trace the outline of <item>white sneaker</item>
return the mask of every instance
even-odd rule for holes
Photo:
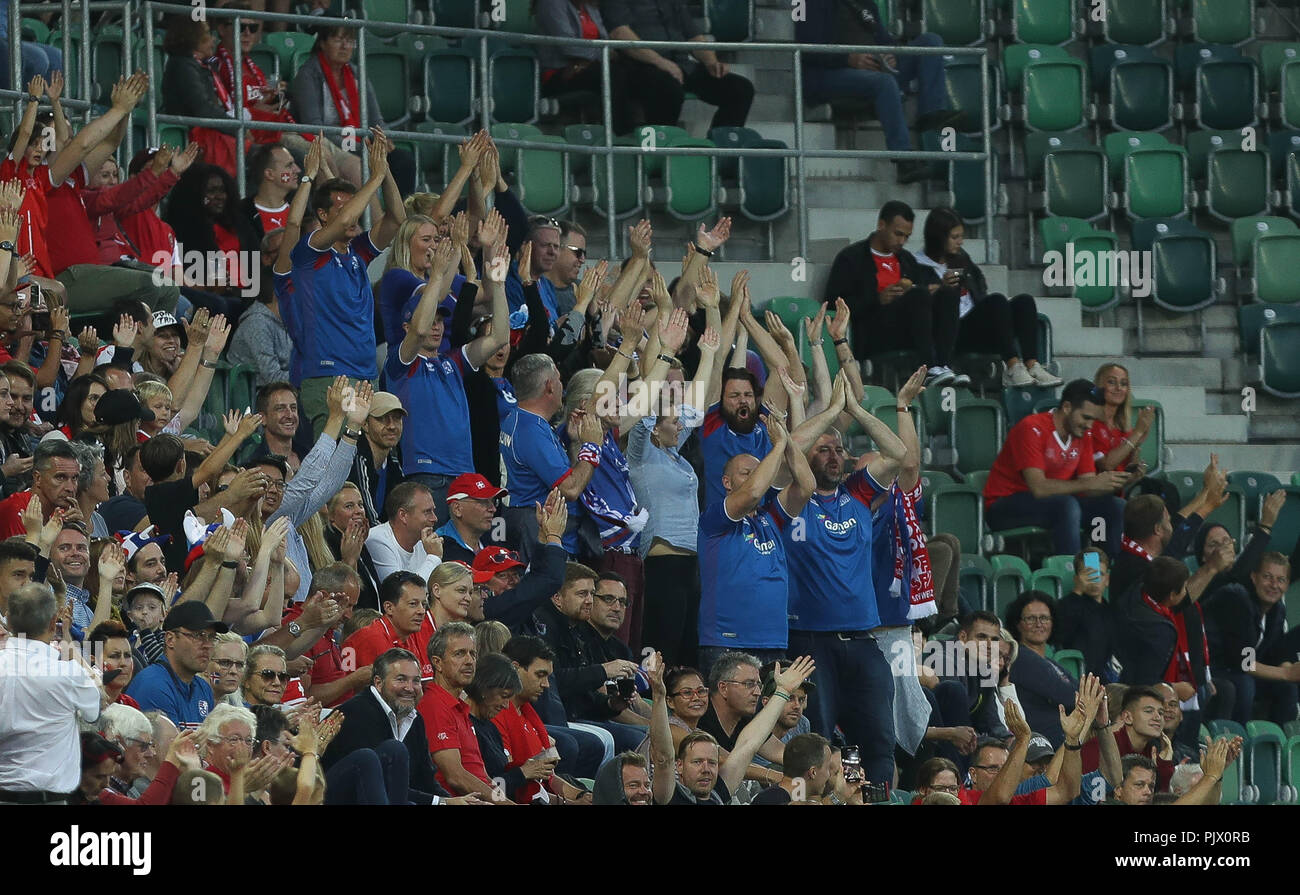
[[[1038,381],[1030,373],[1021,361],[1013,365],[1004,365],[1004,370],[1002,376],[1002,387],[1007,388],[1021,388],[1038,386]]]
[[[1044,387],[1055,387],[1063,384],[1063,380],[1049,372],[1041,363],[1035,363],[1035,365],[1027,371],[1037,385]]]
[[[937,365],[939,366],[930,367],[926,375],[925,384],[926,387],[937,387],[949,384],[955,379],[955,373],[948,367],[944,365]]]

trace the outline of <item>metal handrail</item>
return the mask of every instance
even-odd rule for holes
[[[793,65],[795,146],[789,148],[655,147],[656,154],[693,156],[793,158],[796,178],[799,254],[808,256],[808,213],[805,162],[806,158],[909,159],[920,161],[980,161],[984,162],[988,261],[997,259],[992,151],[988,104],[990,83],[987,47],[928,47],[709,41],[704,47],[714,51],[791,53]],[[802,58],[804,53],[889,53],[899,56],[974,56],[980,58],[982,150],[958,152],[815,149],[804,146],[804,110]],[[602,117],[604,124],[604,145],[545,143],[546,150],[605,157],[605,215],[611,256],[618,250],[614,187],[614,156],[622,154],[645,154],[640,146],[614,145],[610,75],[611,53],[628,45],[628,41],[602,40],[399,23],[402,32],[443,38],[479,40],[479,110],[481,127],[490,128],[491,85],[488,75],[488,39],[511,45],[574,46],[599,49],[602,69]],[[232,119],[208,119],[160,114],[152,88],[147,97],[149,143],[157,144],[159,123],[209,127],[236,132],[236,174],[240,193],[245,191],[244,138],[249,131],[268,130],[343,136],[345,128]],[[192,14],[195,7],[151,0],[137,0],[138,14],[149,50],[144,57],[151,85],[157,83],[152,49],[155,13]],[[319,27],[322,17],[212,7],[203,9],[207,18],[232,20],[237,32],[242,19]],[[368,85],[366,47],[368,30],[395,24],[350,18],[336,20],[357,28],[356,64],[362,85]],[[78,11],[120,11],[124,17],[123,40],[125,58],[130,59],[131,0],[77,3]],[[81,16],[82,37],[78,50],[83,96],[90,96],[90,50],[88,14]],[[461,142],[460,136],[390,130],[389,137],[416,143],[448,144]],[[22,12],[49,12],[49,4],[10,4],[10,34],[20,35]],[[637,47],[686,52],[702,49],[699,41],[637,41]],[[233,47],[236,95],[242,110],[242,45],[237,39]],[[65,59],[70,52],[71,0],[62,0]],[[11,52],[13,84],[21,86],[21,53]],[[530,141],[502,139],[495,142],[504,147],[536,147]],[[364,98],[360,105],[361,133],[366,131],[369,108]],[[91,103],[69,99],[64,105],[89,111]],[[23,90],[0,90],[0,97],[22,97]]]

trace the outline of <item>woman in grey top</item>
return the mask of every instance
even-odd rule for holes
[[[699,570],[696,542],[699,512],[698,476],[679,451],[692,429],[702,423],[704,414],[689,402],[698,395],[702,396],[718,345],[718,336],[711,328],[699,341],[701,356],[697,378],[687,389],[680,363],[676,363],[667,375],[663,397],[685,393],[687,399],[659,415],[644,418],[629,433],[626,453],[633,490],[649,512],[649,521],[641,536],[641,550],[644,558],[646,603],[641,641],[660,651],[669,666],[694,665],[698,643],[697,629],[700,595]]]

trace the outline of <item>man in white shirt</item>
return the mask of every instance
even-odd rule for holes
[[[96,674],[75,649],[67,661],[53,644],[59,605],[51,588],[43,583],[29,583],[10,595],[8,617],[9,638],[0,652],[0,773],[0,804],[64,804],[82,778],[78,721],[95,722],[106,699]]]
[[[366,544],[380,582],[394,571],[410,571],[426,579],[442,561],[443,539],[435,531],[437,515],[433,495],[427,487],[415,482],[404,482],[391,491],[385,502],[385,510],[389,521],[370,530]]]

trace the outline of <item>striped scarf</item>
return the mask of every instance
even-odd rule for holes
[[[925,536],[915,506],[921,495],[921,486],[919,481],[911,492],[903,492],[896,482],[891,484],[888,497],[893,515],[894,560],[894,579],[890,590],[894,596],[908,601],[908,619],[913,621],[937,614],[933,578]],[[907,581],[907,593],[903,594],[903,581]]]

